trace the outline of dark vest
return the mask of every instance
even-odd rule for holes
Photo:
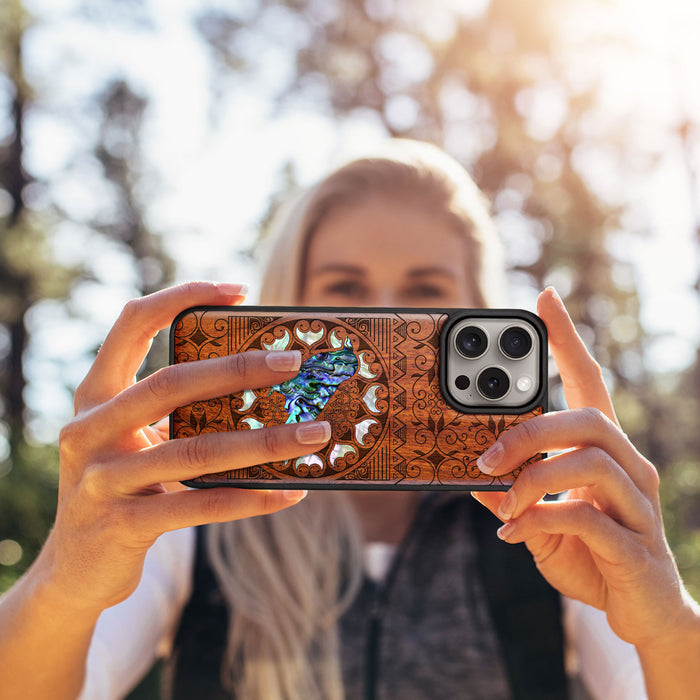
[[[367,580],[340,623],[344,675],[348,700],[374,700],[465,697],[490,699],[504,696],[490,690],[491,682],[515,700],[563,700],[568,697],[563,658],[564,642],[559,595],[543,580],[524,545],[506,545],[494,535],[500,521],[464,494],[430,494],[423,500],[412,529],[401,546],[384,585],[379,588]],[[193,591],[181,619],[172,654],[163,667],[163,699],[180,700],[198,697],[209,700],[232,699],[220,683],[221,659],[226,646],[228,610],[206,556],[204,528],[197,528]]]

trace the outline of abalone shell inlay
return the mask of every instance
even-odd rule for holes
[[[285,398],[285,408],[288,413],[287,423],[315,420],[340,384],[354,375],[358,367],[358,361],[351,348],[346,346],[339,350],[319,353],[310,357],[302,363],[299,373],[294,378],[272,387],[270,392],[279,391]]]

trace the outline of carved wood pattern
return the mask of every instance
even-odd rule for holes
[[[382,313],[306,315],[301,311],[273,311],[261,316],[243,308],[236,310],[195,310],[181,317],[173,333],[173,362],[193,361],[257,349],[300,350],[303,361],[319,353],[333,351],[348,341],[359,364],[355,375],[339,384],[317,418],[330,421],[333,435],[328,446],[316,454],[294,460],[264,464],[202,477],[194,481],[204,484],[261,482],[268,487],[282,482],[311,487],[356,484],[417,488],[502,488],[512,483],[519,470],[498,479],[481,473],[476,464],[476,458],[488,448],[502,431],[542,411],[542,407],[521,415],[462,414],[448,405],[440,392],[438,369],[439,337],[448,315]],[[284,423],[288,417],[282,393],[263,389],[197,402],[174,411],[172,418],[172,436],[178,438],[225,430],[242,430]]]

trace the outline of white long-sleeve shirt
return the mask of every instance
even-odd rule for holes
[[[123,602],[104,611],[98,621],[88,656],[86,678],[80,700],[112,700],[124,697],[148,671],[158,656],[168,655],[182,611],[191,593],[195,543],[194,529],[184,529],[163,534],[147,553],[142,579],[134,593]],[[647,697],[641,667],[634,647],[618,638],[609,627],[604,613],[582,603],[564,598],[564,624],[567,643],[583,685],[594,700],[643,700]],[[368,576],[380,580],[389,567],[395,547],[381,543],[372,543],[366,548],[366,565]]]

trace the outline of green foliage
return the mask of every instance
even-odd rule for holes
[[[18,543],[22,550],[22,556],[17,562],[9,566],[0,564],[0,593],[8,588],[28,567],[41,549],[54,520],[57,497],[58,473],[58,449],[54,446],[33,446],[23,441],[16,447],[11,458],[0,465],[0,519],[0,541],[9,539]]]
[[[700,510],[698,506],[700,499],[700,457],[696,455],[692,458],[687,458],[669,464],[665,470],[661,490],[665,524],[669,543],[675,555],[679,570],[691,593],[696,600],[700,600]]]

